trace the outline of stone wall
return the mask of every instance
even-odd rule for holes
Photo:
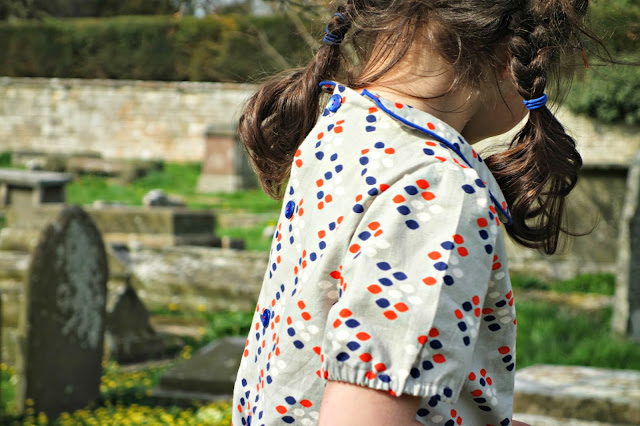
[[[169,161],[201,161],[204,153],[204,133],[209,125],[233,128],[240,107],[255,87],[250,85],[223,83],[156,82],[103,80],[7,78],[3,76],[0,80],[0,151],[30,149],[48,152],[72,152],[95,151],[108,158],[163,159]]]

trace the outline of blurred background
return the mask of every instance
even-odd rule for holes
[[[281,203],[268,198],[260,189],[235,135],[239,110],[261,80],[281,70],[306,64],[317,48],[334,6],[321,0],[0,0],[0,290],[2,298],[0,424],[165,424],[230,425],[230,394],[251,321]],[[584,163],[579,184],[570,198],[567,224],[577,232],[593,232],[566,242],[562,255],[551,257],[508,245],[518,322],[517,354],[502,353],[507,368],[517,359],[516,410],[533,425],[579,425],[640,424],[640,209],[640,67],[604,64],[592,51],[621,61],[640,62],[640,3],[636,0],[600,0],[592,3],[588,21],[607,47],[587,46],[587,56],[570,59],[566,66],[577,71],[571,90],[554,96],[559,117],[578,142]],[[483,154],[509,142],[508,135],[485,142],[479,149]],[[483,321],[496,321],[496,315],[486,314]]]

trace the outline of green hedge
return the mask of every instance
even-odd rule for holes
[[[296,32],[295,26],[284,17],[252,17],[248,15],[212,16],[205,19],[185,17],[178,22],[171,16],[131,16],[100,19],[50,19],[42,21],[20,21],[0,24],[0,75],[27,77],[101,78],[157,80],[230,81],[251,81],[281,69],[281,61],[266,53],[255,32],[262,31],[271,46],[292,65],[303,63],[311,56],[310,50]]]

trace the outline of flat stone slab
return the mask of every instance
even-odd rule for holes
[[[0,182],[18,186],[36,187],[37,186],[57,186],[65,184],[73,180],[73,175],[65,173],[50,172],[42,171],[30,171],[0,168]]]
[[[616,370],[588,367],[537,365],[517,371],[516,376],[514,402],[514,411],[527,414],[535,414],[560,418],[593,421],[623,425],[640,425],[640,371],[628,370]]]

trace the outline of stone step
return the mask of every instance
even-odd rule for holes
[[[640,425],[640,371],[628,370],[615,370],[590,367],[568,366],[537,365],[517,370],[514,399],[514,411],[522,414],[544,416],[559,419],[575,419],[571,421],[601,422],[605,424],[622,425]],[[557,420],[561,423],[532,423],[532,425],[573,424],[561,422],[569,420]]]
[[[606,423],[589,421],[574,419],[565,419],[532,414],[514,413],[513,418],[517,420],[528,424],[532,426],[619,426],[612,423]]]

